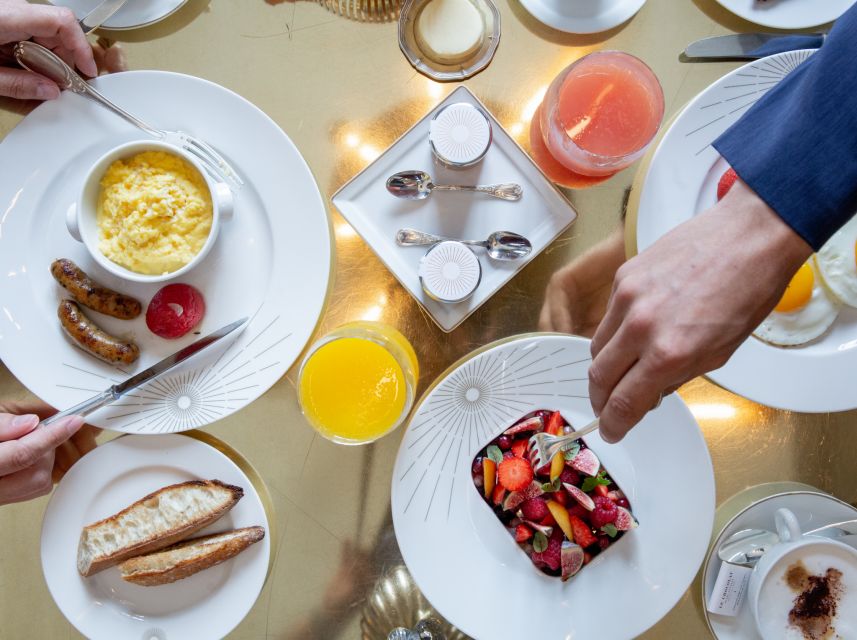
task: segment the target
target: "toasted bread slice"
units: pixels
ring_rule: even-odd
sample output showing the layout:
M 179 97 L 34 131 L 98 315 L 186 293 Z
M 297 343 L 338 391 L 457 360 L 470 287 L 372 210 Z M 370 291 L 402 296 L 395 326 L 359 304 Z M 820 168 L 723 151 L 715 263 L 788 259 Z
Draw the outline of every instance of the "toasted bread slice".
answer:
M 265 529 L 260 526 L 254 526 L 188 540 L 157 552 L 131 558 L 121 563 L 118 568 L 124 580 L 144 586 L 155 586 L 174 582 L 221 563 L 237 555 L 251 545 L 263 539 L 265 535 Z
M 201 481 L 197 480 L 167 486 L 141 499 L 115 515 L 84 527 L 79 542 L 77 564 L 80 575 L 89 576 L 128 558 L 159 550 L 179 541 L 217 520 L 232 508 L 243 495 L 243 489 L 214 480 Z

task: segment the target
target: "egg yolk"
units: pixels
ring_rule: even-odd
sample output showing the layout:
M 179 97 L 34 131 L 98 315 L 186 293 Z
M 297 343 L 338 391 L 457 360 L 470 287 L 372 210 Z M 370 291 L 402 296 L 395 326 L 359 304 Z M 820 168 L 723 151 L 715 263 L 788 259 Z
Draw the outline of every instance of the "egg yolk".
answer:
M 792 278 L 775 309 L 778 312 L 790 312 L 799 309 L 807 304 L 811 297 L 814 283 L 814 276 L 812 268 L 808 263 L 804 263 L 798 270 Z

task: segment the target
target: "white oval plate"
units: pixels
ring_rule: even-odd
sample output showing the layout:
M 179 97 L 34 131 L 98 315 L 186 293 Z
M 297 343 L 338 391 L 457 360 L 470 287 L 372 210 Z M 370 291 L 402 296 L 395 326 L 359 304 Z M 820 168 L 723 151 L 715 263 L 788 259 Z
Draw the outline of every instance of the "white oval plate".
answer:
M 558 30 L 570 33 L 583 34 L 603 32 L 624 23 L 636 14 L 647 0 L 521 0 L 522 6 L 538 20 L 544 24 Z
M 246 183 L 237 195 L 234 219 L 224 223 L 209 256 L 181 280 L 198 288 L 206 299 L 206 315 L 197 329 L 203 336 L 243 316 L 253 316 L 250 325 L 224 348 L 216 347 L 89 418 L 98 427 L 136 433 L 172 432 L 205 426 L 249 404 L 274 384 L 292 365 L 314 330 L 325 302 L 331 265 L 331 238 L 325 203 L 309 169 L 294 144 L 268 116 L 238 95 L 209 81 L 179 74 L 155 71 L 136 71 L 100 77 L 93 83 L 111 99 L 156 126 L 184 130 L 213 144 L 236 168 Z M 73 345 L 60 328 L 55 312 L 64 292 L 50 276 L 49 265 L 59 256 L 73 259 L 96 280 L 147 302 L 163 284 L 127 283 L 101 269 L 65 228 L 65 211 L 76 201 L 85 172 L 100 155 L 120 143 L 144 138 L 144 134 L 103 108 L 66 91 L 59 99 L 39 105 L 0 144 L 0 269 L 0 357 L 13 374 L 33 392 L 58 409 L 73 406 L 199 339 L 193 332 L 178 340 L 163 340 L 147 330 L 144 315 L 129 322 L 87 311 L 92 320 L 114 335 L 133 337 L 141 349 L 141 358 L 131 367 L 119 369 L 105 364 Z
M 75 464 L 58 485 L 47 507 L 42 525 L 41 548 L 42 569 L 51 595 L 66 618 L 87 638 L 111 640 L 118 638 L 147 640 L 212 639 L 224 637 L 245 617 L 255 602 L 265 582 L 270 552 L 270 526 L 260 497 L 249 478 L 226 456 L 208 444 L 182 435 L 169 434 L 158 436 L 123 436 L 98 447 Z M 244 488 L 244 495 L 231 511 L 197 535 L 202 535 L 248 526 L 265 526 L 267 536 L 233 559 L 174 583 L 155 587 L 144 587 L 124 582 L 114 566 L 86 579 L 79 575 L 76 564 L 79 535 L 83 527 L 115 513 L 163 486 L 195 479 L 215 479 Z
M 716 554 L 721 544 L 734 533 L 743 529 L 756 528 L 774 530 L 774 515 L 777 509 L 785 507 L 793 511 L 797 517 L 803 531 L 814 529 L 835 522 L 857 518 L 857 509 L 838 499 L 822 492 L 802 491 L 792 491 L 767 497 L 757 501 L 734 516 L 718 535 L 712 546 L 703 571 L 703 606 L 706 606 L 713 590 L 721 563 Z M 707 617 L 710 629 L 718 640 L 761 640 L 761 636 L 757 633 L 750 608 L 746 604 L 737 616 L 731 617 L 709 613 Z
M 636 231 L 638 251 L 643 251 L 671 229 L 715 204 L 717 182 L 728 166 L 710 144 L 745 113 L 747 109 L 811 54 L 812 49 L 775 55 L 744 66 L 728 74 L 710 86 L 687 105 L 664 136 L 653 157 L 640 194 Z M 737 350 L 724 367 L 706 375 L 718 385 L 754 401 L 777 408 L 805 412 L 843 411 L 857 408 L 857 398 L 850 380 L 857 363 L 857 310 L 844 306 L 831 330 L 815 341 L 796 348 L 779 348 L 750 337 Z
M 715 491 L 712 466 L 705 441 L 691 413 L 677 395 L 670 396 L 618 445 L 607 445 L 596 434 L 585 439 L 628 496 L 640 525 L 595 559 L 567 584 L 536 570 L 478 493 L 469 474 L 473 458 L 482 447 L 523 415 L 537 409 L 558 409 L 576 427 L 593 419 L 588 395 L 589 339 L 553 334 L 532 334 L 494 343 L 454 365 L 419 402 L 401 444 L 394 469 L 391 502 L 396 536 L 406 564 L 423 593 L 444 617 L 470 636 L 495 640 L 593 638 L 626 640 L 645 632 L 671 609 L 690 585 L 705 555 L 712 529 Z
M 129 0 L 102 24 L 104 28 L 115 30 L 127 30 L 151 25 L 166 18 L 174 13 L 189 0 Z M 73 10 L 77 18 L 81 19 L 101 4 L 104 0 L 47 0 L 55 5 L 68 7 Z
M 780 29 L 803 29 L 826 24 L 835 20 L 840 16 L 853 4 L 855 0 L 825 0 L 821 2 L 816 2 L 812 0 L 768 0 L 764 3 L 760 0 L 716 0 L 719 4 L 731 12 L 744 19 L 762 26 Z

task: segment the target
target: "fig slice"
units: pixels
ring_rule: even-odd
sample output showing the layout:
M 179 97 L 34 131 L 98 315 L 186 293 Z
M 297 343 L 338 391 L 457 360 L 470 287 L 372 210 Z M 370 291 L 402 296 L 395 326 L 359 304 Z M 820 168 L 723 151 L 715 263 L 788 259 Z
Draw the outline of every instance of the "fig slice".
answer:
M 566 581 L 573 576 L 580 570 L 584 563 L 584 551 L 578 544 L 564 540 L 561 547 L 561 577 L 562 581 Z
M 569 492 L 582 507 L 589 511 L 593 511 L 595 507 L 593 499 L 579 488 L 571 484 L 563 483 L 563 487 Z
M 613 523 L 617 530 L 622 531 L 627 531 L 635 528 L 639 526 L 637 521 L 628 509 L 620 506 L 617 506 L 618 515 L 614 523 Z
M 597 476 L 600 466 L 600 462 L 598 458 L 590 448 L 581 448 L 577 455 L 571 460 L 570 465 L 573 469 L 590 476 Z
M 548 525 L 544 525 L 528 520 L 521 519 L 523 522 L 528 525 L 536 531 L 538 531 L 544 534 L 546 538 L 550 539 L 553 532 L 553 527 Z
M 543 420 L 540 416 L 534 416 L 515 425 L 503 432 L 503 435 L 513 435 L 528 431 L 541 431 L 544 425 Z

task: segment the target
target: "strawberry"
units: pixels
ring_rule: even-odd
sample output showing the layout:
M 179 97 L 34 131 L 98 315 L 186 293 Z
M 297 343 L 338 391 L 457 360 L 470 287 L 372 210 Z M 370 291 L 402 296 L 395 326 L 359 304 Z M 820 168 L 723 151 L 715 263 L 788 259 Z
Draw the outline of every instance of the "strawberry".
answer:
M 564 421 L 559 411 L 554 411 L 547 420 L 544 432 L 553 435 L 558 435 L 562 434 L 564 423 Z
M 506 489 L 501 485 L 496 485 L 493 490 L 492 495 L 492 501 L 494 505 L 500 505 L 503 501 L 506 494 Z
M 594 487 L 593 492 L 595 496 L 607 497 L 609 492 L 607 486 L 599 484 Z
M 717 186 L 717 201 L 721 200 L 728 192 L 737 180 L 738 176 L 734 169 L 730 167 L 721 177 Z
M 597 542 L 596 536 L 592 534 L 589 526 L 582 520 L 578 517 L 574 516 L 570 516 L 571 526 L 575 542 L 582 547 L 585 548 Z
M 538 523 L 544 526 L 556 527 L 557 523 L 552 514 L 549 513 Z
M 516 542 L 521 543 L 526 541 L 533 537 L 533 532 L 527 525 L 523 524 L 518 524 L 515 530 L 515 538 Z
M 574 516 L 585 522 L 589 522 L 590 517 L 590 513 L 585 507 L 580 504 L 574 502 L 568 507 L 569 515 Z
M 510 491 L 521 491 L 528 487 L 532 481 L 534 476 L 532 467 L 529 462 L 521 458 L 513 457 L 503 459 L 498 468 L 498 477 L 500 484 Z
M 511 446 L 511 450 L 516 457 L 521 458 L 525 458 L 528 446 L 528 439 L 520 439 L 515 441 Z
M 560 490 L 552 494 L 555 501 L 564 506 L 567 506 L 569 498 L 567 492 Z

